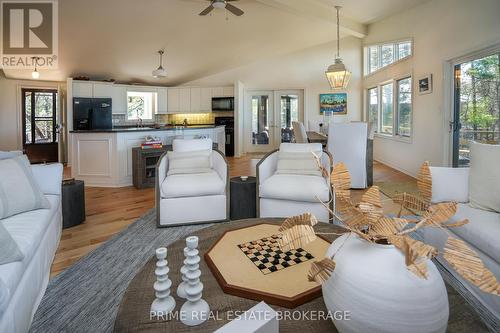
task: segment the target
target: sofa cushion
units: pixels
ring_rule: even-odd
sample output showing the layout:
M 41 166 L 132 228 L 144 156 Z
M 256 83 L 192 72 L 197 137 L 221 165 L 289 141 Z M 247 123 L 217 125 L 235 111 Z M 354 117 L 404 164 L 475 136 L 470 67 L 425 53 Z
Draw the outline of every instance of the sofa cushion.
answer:
M 22 155 L 14 158 L 0 160 L 0 219 L 8 217 L 17 214 L 36 209 L 45 208 L 49 208 L 50 204 L 44 196 L 33 176 L 29 162 L 26 156 Z
M 306 153 L 313 152 L 317 154 L 317 155 L 321 155 L 323 150 L 322 145 L 321 143 L 281 143 L 279 148 L 280 152 L 293 153 Z
M 450 221 L 457 221 L 465 219 L 469 219 L 469 223 L 460 227 L 453 228 L 452 231 L 466 241 L 470 243 L 500 263 L 500 242 L 498 238 L 500 234 L 500 214 L 471 207 L 469 204 L 458 204 L 457 214 Z
M 19 248 L 17 244 L 3 225 L 3 224 L 0 220 L 0 265 L 16 261 L 22 260 L 24 257 Z
M 206 173 L 212 171 L 212 150 L 199 150 L 197 151 L 179 152 L 169 151 L 167 154 L 169 162 L 167 176 L 178 174 L 189 174 Z
M 297 201 L 313 202 L 318 203 L 318 197 L 321 201 L 325 202 L 329 200 L 329 189 L 327 181 L 323 177 L 307 175 L 297 175 L 275 174 L 264 181 L 259 188 L 259 196 L 262 198 L 277 199 Z
M 200 196 L 219 195 L 224 194 L 226 185 L 215 170 L 207 173 L 193 174 L 177 174 L 166 177 L 161 186 L 162 197 L 166 198 L 193 197 Z M 193 207 L 194 210 L 197 207 Z
M 20 250 L 24 256 L 23 260 L 0 265 L 0 279 L 2 280 L 12 296 L 20 280 L 31 260 L 31 259 L 40 246 L 40 242 L 54 217 L 60 208 L 60 196 L 52 195 L 45 195 L 46 199 L 50 202 L 50 208 L 34 210 L 20 214 L 15 215 L 2 220 L 4 226 L 18 245 Z
M 278 158 L 276 174 L 292 174 L 305 175 L 322 176 L 318 163 L 315 158 L 312 152 L 307 152 L 293 153 L 280 151 L 278 154 Z
M 431 201 L 434 203 L 452 201 L 465 203 L 469 201 L 469 168 L 457 168 L 435 167 L 430 167 L 430 169 L 432 180 L 432 197 Z
M 172 144 L 173 146 L 173 151 L 178 152 L 198 151 L 201 150 L 212 150 L 212 147 L 213 143 L 211 139 L 175 139 Z
M 470 157 L 471 161 L 470 168 L 470 203 L 472 207 L 499 212 L 500 212 L 500 145 L 494 145 L 482 144 L 473 142 L 471 145 Z

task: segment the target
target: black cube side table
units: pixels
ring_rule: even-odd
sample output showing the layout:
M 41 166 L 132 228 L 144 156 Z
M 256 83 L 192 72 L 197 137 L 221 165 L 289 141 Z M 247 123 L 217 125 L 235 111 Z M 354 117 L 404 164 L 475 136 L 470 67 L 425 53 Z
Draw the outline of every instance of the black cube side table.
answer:
M 83 181 L 71 179 L 69 180 L 63 181 L 62 190 L 62 205 L 63 225 L 63 229 L 75 226 L 80 224 L 85 221 L 85 198 L 84 183 Z
M 233 220 L 252 218 L 256 218 L 256 177 L 249 177 L 245 180 L 241 179 L 241 177 L 234 177 L 230 179 L 230 219 Z

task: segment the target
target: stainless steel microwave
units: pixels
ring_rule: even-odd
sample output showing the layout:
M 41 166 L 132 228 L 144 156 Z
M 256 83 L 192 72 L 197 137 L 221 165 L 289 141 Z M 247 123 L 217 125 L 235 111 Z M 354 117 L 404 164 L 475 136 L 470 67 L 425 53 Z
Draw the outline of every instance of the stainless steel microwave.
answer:
M 215 97 L 213 98 L 212 99 L 212 111 L 234 111 L 234 97 Z

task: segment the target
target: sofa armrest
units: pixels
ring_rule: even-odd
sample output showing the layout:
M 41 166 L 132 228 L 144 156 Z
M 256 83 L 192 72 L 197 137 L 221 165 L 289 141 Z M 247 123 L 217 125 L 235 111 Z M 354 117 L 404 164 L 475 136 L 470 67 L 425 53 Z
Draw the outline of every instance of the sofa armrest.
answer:
M 270 153 L 264 157 L 260 160 L 256 167 L 257 169 L 257 179 L 258 183 L 257 186 L 261 185 L 266 179 L 270 177 L 275 173 L 277 169 L 278 155 L 278 150 L 277 150 Z
M 432 197 L 431 202 L 436 203 L 450 201 L 465 203 L 469 201 L 469 168 L 460 168 L 438 167 L 430 167 L 430 171 L 432 180 Z
M 53 164 L 49 164 L 31 165 L 31 169 L 34 177 L 41 190 L 44 194 L 57 195 L 61 195 L 62 187 L 63 169 L 63 165 L 59 163 L 55 163 Z
M 228 165 L 226 160 L 224 156 L 221 152 L 217 150 L 213 150 L 212 153 L 213 167 L 215 171 L 216 171 L 223 181 L 226 184 L 228 180 Z

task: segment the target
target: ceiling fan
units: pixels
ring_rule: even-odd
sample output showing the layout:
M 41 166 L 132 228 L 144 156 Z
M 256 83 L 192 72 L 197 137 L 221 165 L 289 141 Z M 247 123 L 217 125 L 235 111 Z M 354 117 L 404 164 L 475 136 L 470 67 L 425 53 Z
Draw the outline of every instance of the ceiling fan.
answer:
M 206 1 L 210 1 L 210 5 L 198 15 L 203 16 L 204 16 L 210 13 L 214 8 L 217 9 L 221 9 L 225 8 L 226 9 L 232 13 L 237 16 L 241 16 L 245 13 L 240 9 L 229 3 L 230 2 L 239 1 L 237 0 L 208 0 Z

